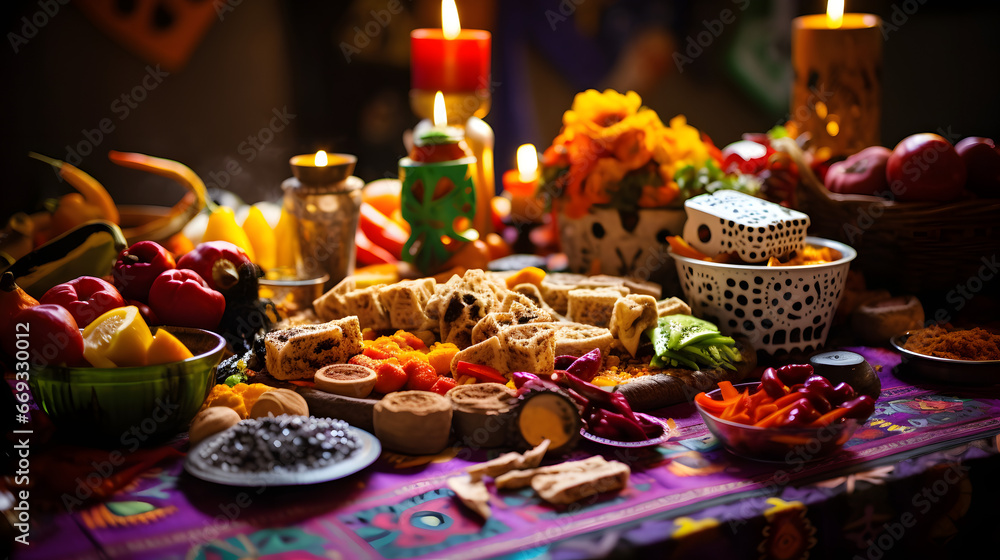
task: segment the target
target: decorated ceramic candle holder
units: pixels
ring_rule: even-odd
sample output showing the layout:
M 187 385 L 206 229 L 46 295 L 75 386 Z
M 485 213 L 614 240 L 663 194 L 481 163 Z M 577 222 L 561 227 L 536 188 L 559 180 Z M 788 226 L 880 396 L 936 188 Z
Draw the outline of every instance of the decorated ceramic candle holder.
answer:
M 467 157 L 441 162 L 427 163 L 415 161 L 408 157 L 400 160 L 400 178 L 402 182 L 402 216 L 411 225 L 411 234 L 403 249 L 403 260 L 412 263 L 424 274 L 434 274 L 464 243 L 474 241 L 475 237 L 468 237 L 465 233 L 471 225 L 476 213 L 476 191 L 473 179 L 476 157 Z

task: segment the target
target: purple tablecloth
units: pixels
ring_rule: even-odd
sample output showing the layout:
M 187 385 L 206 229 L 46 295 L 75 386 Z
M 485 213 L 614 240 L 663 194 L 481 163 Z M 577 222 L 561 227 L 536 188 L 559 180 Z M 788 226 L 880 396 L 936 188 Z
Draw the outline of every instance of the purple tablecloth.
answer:
M 595 557 L 625 538 L 636 548 L 656 541 L 672 553 L 711 550 L 709 557 L 757 548 L 759 556 L 796 558 L 811 550 L 816 558 L 816 532 L 834 532 L 848 543 L 852 522 L 889 528 L 894 517 L 877 508 L 855 510 L 837 506 L 822 517 L 807 515 L 853 495 L 856 490 L 921 473 L 935 473 L 945 486 L 942 496 L 959 492 L 968 476 L 962 467 L 941 467 L 995 452 L 960 444 L 1000 433 L 1000 397 L 995 390 L 956 391 L 905 382 L 890 374 L 899 357 L 888 350 L 854 348 L 880 369 L 883 391 L 875 414 L 834 457 L 812 462 L 797 459 L 778 464 L 742 460 L 721 449 L 708 432 L 691 404 L 677 405 L 656 413 L 677 420 L 678 435 L 659 447 L 625 451 L 606 448 L 587 442 L 567 459 L 580 458 L 596 453 L 628 463 L 633 471 L 627 490 L 559 508 L 544 503 L 530 490 L 499 493 L 491 488 L 493 516 L 484 522 L 461 506 L 445 485 L 445 479 L 490 455 L 482 450 L 452 449 L 435 457 L 413 458 L 384 453 L 372 467 L 345 479 L 307 487 L 229 488 L 203 482 L 184 473 L 180 459 L 166 459 L 104 502 L 76 511 L 33 516 L 32 545 L 15 549 L 18 558 L 121 558 L 166 559 L 459 557 L 465 559 L 505 556 L 522 551 L 525 558 L 546 552 L 567 558 Z M 911 508 L 920 523 L 931 523 L 919 498 Z M 867 551 L 866 534 L 858 528 L 857 551 Z M 935 500 L 928 511 L 944 508 L 931 480 Z M 951 449 L 914 462 L 907 458 Z

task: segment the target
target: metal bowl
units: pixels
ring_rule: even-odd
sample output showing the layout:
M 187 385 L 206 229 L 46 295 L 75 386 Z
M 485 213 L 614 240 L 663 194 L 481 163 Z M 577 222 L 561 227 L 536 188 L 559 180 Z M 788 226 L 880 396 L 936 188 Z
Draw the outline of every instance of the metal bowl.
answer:
M 890 339 L 890 343 L 901 355 L 901 362 L 895 371 L 901 376 L 912 376 L 952 385 L 984 386 L 993 385 L 1000 383 L 1000 360 L 988 360 L 982 361 L 949 359 L 922 354 L 905 349 L 904 346 L 911 332 L 902 333 Z

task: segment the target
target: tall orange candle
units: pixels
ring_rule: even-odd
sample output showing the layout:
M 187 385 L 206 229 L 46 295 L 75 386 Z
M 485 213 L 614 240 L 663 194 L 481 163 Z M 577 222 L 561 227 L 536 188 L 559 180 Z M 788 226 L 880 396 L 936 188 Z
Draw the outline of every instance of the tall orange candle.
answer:
M 812 145 L 820 156 L 850 155 L 866 147 L 880 144 L 880 115 L 883 36 L 880 29 L 881 19 L 873 14 L 843 13 L 843 1 L 829 0 L 827 14 L 808 15 L 796 18 L 793 22 L 792 47 L 792 63 L 794 74 L 790 117 L 798 133 L 809 133 Z

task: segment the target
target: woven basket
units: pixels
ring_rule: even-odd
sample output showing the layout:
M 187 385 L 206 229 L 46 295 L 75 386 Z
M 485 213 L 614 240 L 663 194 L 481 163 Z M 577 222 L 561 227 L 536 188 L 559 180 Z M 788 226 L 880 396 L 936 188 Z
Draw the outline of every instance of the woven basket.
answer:
M 829 192 L 804 161 L 803 154 L 793 140 L 775 141 L 775 149 L 789 153 L 800 168 L 800 182 L 797 194 L 797 207 L 811 217 L 810 234 L 840 241 L 853 247 L 859 252 L 853 268 L 862 271 L 869 286 L 895 288 L 914 294 L 935 293 L 939 296 L 962 285 L 973 291 L 1000 293 L 1000 278 L 989 281 L 997 272 L 992 269 L 1000 251 L 1000 199 L 977 199 L 946 203 L 898 202 L 872 196 L 838 194 Z

